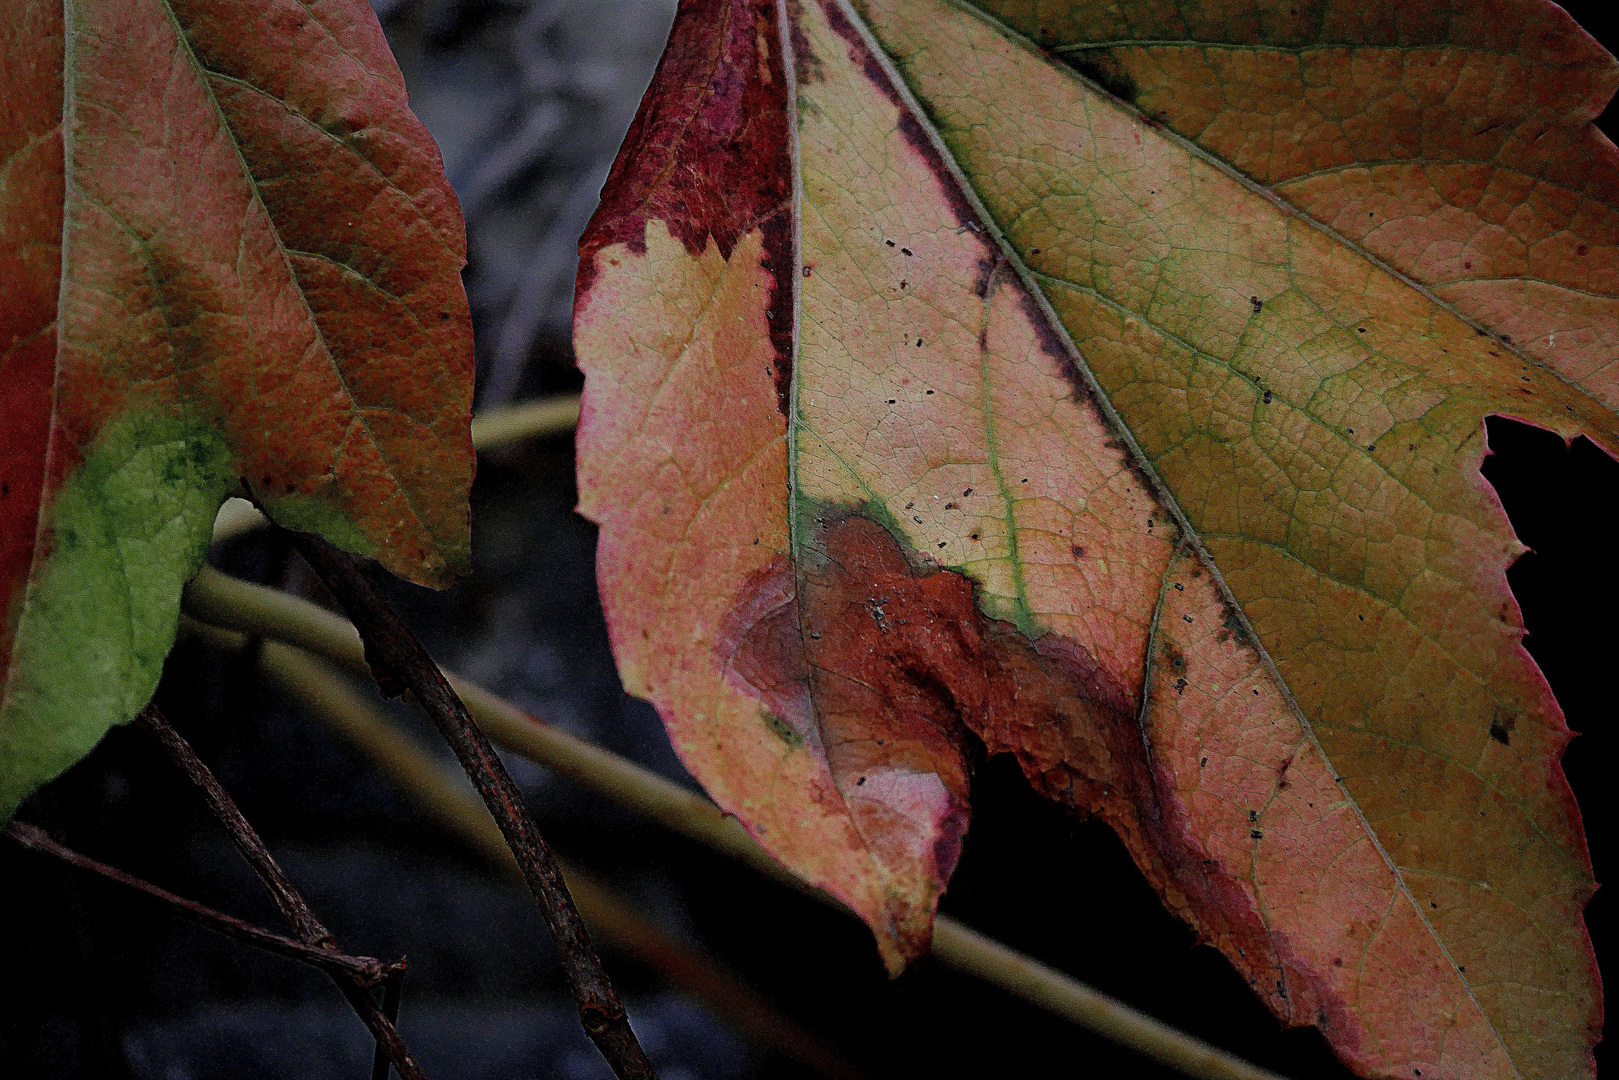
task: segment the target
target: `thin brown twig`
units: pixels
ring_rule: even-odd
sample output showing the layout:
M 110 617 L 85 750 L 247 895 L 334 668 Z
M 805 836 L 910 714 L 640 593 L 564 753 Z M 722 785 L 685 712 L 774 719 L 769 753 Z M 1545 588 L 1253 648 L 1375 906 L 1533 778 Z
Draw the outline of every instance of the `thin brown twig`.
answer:
M 389 1022 L 397 1027 L 398 1017 L 402 996 L 404 978 L 406 971 L 403 961 L 391 969 L 384 981 L 382 1009 L 384 1015 Z M 383 1046 L 379 1043 L 374 1051 L 372 1074 L 372 1080 L 388 1080 L 389 1075 L 390 1061 Z
M 269 891 L 303 945 L 318 953 L 338 954 L 336 940 L 315 915 L 270 854 L 257 833 L 215 777 L 190 746 L 167 721 L 156 707 L 150 704 L 137 716 L 137 723 L 159 741 L 201 792 L 213 813 L 227 829 L 235 845 Z M 396 1028 L 371 995 L 370 990 L 377 980 L 362 982 L 347 974 L 328 970 L 342 993 L 404 1080 L 427 1080 L 411 1056 Z M 390 965 L 387 971 L 398 970 L 402 965 Z
M 521 871 L 498 828 L 457 765 L 439 762 L 387 715 L 382 705 L 327 662 L 280 642 L 255 639 L 183 618 L 181 627 L 226 651 L 239 652 L 253 639 L 259 675 L 364 756 L 437 821 L 495 867 L 522 882 Z M 564 859 L 558 859 L 568 886 L 599 950 L 651 968 L 662 979 L 708 1005 L 751 1040 L 807 1067 L 812 1074 L 833 1080 L 857 1080 L 862 1074 L 831 1046 L 793 1021 L 735 974 L 661 930 L 627 900 Z
M 322 948 L 336 948 L 335 938 L 314 914 L 270 854 L 257 833 L 211 771 L 153 704 L 149 704 L 137 715 L 136 724 L 159 741 L 174 761 L 201 792 L 211 811 L 224 824 L 233 843 L 259 876 L 282 914 L 293 928 L 297 938 L 306 944 Z
M 354 558 L 311 534 L 293 533 L 294 544 L 349 614 L 364 641 L 366 658 L 384 694 L 409 689 L 446 739 L 499 826 L 550 929 L 578 1005 L 582 1025 L 620 1080 L 654 1080 L 653 1068 L 630 1027 L 626 1013 L 596 953 L 552 852 L 542 837 L 517 788 L 493 748 L 443 674 L 402 620 L 373 588 Z
M 336 978 L 348 979 L 368 988 L 384 979 L 389 968 L 380 960 L 314 947 L 246 922 L 170 892 L 158 886 L 91 858 L 58 843 L 42 830 L 14 819 L 5 829 L 5 835 L 27 849 L 49 856 L 77 869 L 93 873 L 158 900 L 189 921 L 257 948 L 313 966 Z

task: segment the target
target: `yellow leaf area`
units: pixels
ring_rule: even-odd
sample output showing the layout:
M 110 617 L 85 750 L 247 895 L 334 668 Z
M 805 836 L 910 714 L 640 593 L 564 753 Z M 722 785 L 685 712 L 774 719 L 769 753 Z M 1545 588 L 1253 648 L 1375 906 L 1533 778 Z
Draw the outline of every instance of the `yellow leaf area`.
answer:
M 1014 0 L 984 0 L 980 5 L 1095 77 L 1140 108 L 1414 279 L 1611 406 L 1619 404 L 1619 150 L 1591 123 L 1619 87 L 1619 63 L 1547 0 L 1491 0 L 1460 6 L 1417 3 L 1370 5 L 1360 0 L 1323 0 L 1319 4 L 1158 2 L 1120 5 L 1080 0 L 1059 4 Z
M 580 434 L 580 509 L 602 525 L 598 573 L 625 688 L 656 703 L 691 773 L 786 865 L 863 915 L 892 968 L 920 952 L 965 819 L 965 778 L 952 723 L 1018 759 L 1039 791 L 1115 826 L 1166 903 L 1226 956 L 1285 1023 L 1319 1025 L 1342 1058 L 1365 1076 L 1470 1078 L 1588 1076 L 1602 1007 L 1581 911 L 1593 887 L 1576 808 L 1557 764 L 1570 733 L 1529 655 L 1503 569 L 1522 550 L 1480 469 L 1485 415 L 1500 413 L 1619 446 L 1614 417 L 1596 397 L 1473 328 L 1448 307 L 1179 138 L 1161 131 L 1007 29 L 941 0 L 805 0 L 780 38 L 763 27 L 771 6 L 734 0 L 739 26 L 761 25 L 729 62 L 771 84 L 768 51 L 793 42 L 797 249 L 789 281 L 777 280 L 763 229 L 743 232 L 727 255 L 650 214 L 641 241 L 602 246 L 576 306 L 575 343 L 587 380 Z M 796 288 L 791 400 L 778 409 L 771 288 Z M 905 729 L 895 712 L 927 713 L 944 701 L 957 718 Z M 960 617 L 961 582 L 981 620 Z
M 1569 734 L 1542 678 L 1521 645 L 1521 622 L 1502 571 L 1520 549 L 1480 468 L 1485 414 L 1502 413 L 1616 446 L 1614 418 L 1597 401 L 1498 344 L 1357 252 L 1114 103 L 1013 36 L 947 3 L 889 0 L 866 5 L 867 18 L 987 208 L 1026 263 L 1115 408 L 1201 538 L 1297 708 L 1278 708 L 1277 725 L 1305 723 L 1299 751 L 1323 755 L 1341 795 L 1367 829 L 1356 845 L 1374 846 L 1399 877 L 1389 899 L 1348 924 L 1361 945 L 1334 944 L 1327 978 L 1354 979 L 1362 992 L 1404 972 L 1413 992 L 1454 1001 L 1452 1031 L 1424 1009 L 1392 1029 L 1431 1040 L 1427 1075 L 1573 1076 L 1588 1073 L 1600 996 L 1580 914 L 1593 886 L 1572 800 L 1557 764 Z M 1173 769 L 1202 829 L 1254 809 L 1253 886 L 1271 929 L 1310 949 L 1347 916 L 1302 915 L 1309 929 L 1281 925 L 1323 902 L 1309 893 L 1348 870 L 1339 853 L 1313 845 L 1280 858 L 1264 819 L 1311 811 L 1265 756 L 1242 755 L 1233 775 L 1210 775 L 1214 765 Z M 1410 1075 L 1394 1045 L 1377 1046 L 1337 1040 L 1348 1060 L 1376 1074 Z M 1201 733 L 1184 706 L 1169 728 L 1148 730 L 1154 748 Z M 1220 699 L 1240 697 L 1239 687 L 1218 678 Z M 1191 694 L 1199 674 L 1188 654 L 1184 676 Z
M 597 255 L 598 277 L 576 313 L 575 343 L 589 386 L 580 418 L 579 510 L 603 526 L 596 567 L 625 689 L 658 704 L 682 758 L 720 806 L 737 815 L 765 845 L 803 877 L 836 893 L 876 926 L 884 922 L 882 890 L 820 754 L 803 753 L 803 736 L 760 716 L 759 702 L 729 677 L 724 641 L 735 598 L 787 556 L 787 424 L 777 408 L 763 295 L 769 288 L 758 230 L 744 235 L 726 261 L 714 246 L 694 259 L 659 220 L 647 224 L 644 253 L 614 244 Z

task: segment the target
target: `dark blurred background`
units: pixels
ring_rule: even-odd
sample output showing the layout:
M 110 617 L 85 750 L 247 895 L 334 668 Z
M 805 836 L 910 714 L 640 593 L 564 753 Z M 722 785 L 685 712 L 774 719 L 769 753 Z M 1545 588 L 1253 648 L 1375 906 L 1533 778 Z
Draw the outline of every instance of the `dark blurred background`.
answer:
M 250 663 L 185 640 L 172 655 L 158 701 L 221 777 L 347 951 L 410 961 L 400 1026 L 434 1080 L 608 1077 L 580 1031 L 533 902 L 407 801 L 361 757 L 256 679 Z M 884 978 L 868 933 L 852 920 L 642 821 L 512 756 L 507 761 L 556 847 L 631 902 L 645 920 L 716 963 L 803 1028 L 787 1038 L 761 1039 L 631 955 L 608 954 L 640 1036 L 666 1079 L 816 1076 L 798 1060 L 808 1053 L 837 1056 L 872 1078 L 1044 1074 L 1158 1077 L 1171 1074 L 985 986 L 928 963 L 897 981 Z M 436 139 L 467 214 L 471 253 L 466 279 L 477 329 L 480 405 L 578 389 L 567 337 L 576 241 L 662 47 L 674 0 L 374 0 L 419 112 Z M 370 1039 L 324 976 L 181 924 L 156 904 L 0 844 L 0 1078 L 277 1079 L 368 1076 Z M 1107 828 L 1073 821 L 1031 795 L 1010 761 L 992 760 L 975 779 L 973 829 L 942 910 L 1166 1021 L 1293 1078 L 1348 1078 L 1314 1030 L 1282 1032 L 1225 962 L 1166 914 Z M 476 575 L 442 595 L 392 583 L 392 596 L 440 661 L 554 723 L 689 784 L 651 708 L 621 692 L 593 584 L 594 528 L 575 515 L 571 441 L 557 437 L 483 456 L 474 497 Z M 1610 685 L 1619 639 L 1619 581 L 1612 572 L 1619 466 L 1590 445 L 1492 419 L 1487 471 L 1522 538 L 1534 549 L 1508 573 L 1530 628 L 1529 642 L 1580 737 L 1564 762 L 1583 807 L 1599 881 L 1616 869 L 1612 774 L 1619 759 Z M 119 730 L 23 811 L 75 847 L 193 898 L 273 927 L 277 912 L 185 782 L 139 731 Z M 317 593 L 305 569 L 275 538 L 258 533 L 216 551 L 216 563 L 236 574 Z M 1619 970 L 1614 896 L 1599 891 L 1587 915 L 1604 969 Z M 1613 50 L 1617 37 L 1609 0 L 1567 6 Z M 408 708 L 388 707 L 429 748 L 434 735 Z M 1619 1075 L 1619 1059 L 1602 1047 L 1603 1075 Z

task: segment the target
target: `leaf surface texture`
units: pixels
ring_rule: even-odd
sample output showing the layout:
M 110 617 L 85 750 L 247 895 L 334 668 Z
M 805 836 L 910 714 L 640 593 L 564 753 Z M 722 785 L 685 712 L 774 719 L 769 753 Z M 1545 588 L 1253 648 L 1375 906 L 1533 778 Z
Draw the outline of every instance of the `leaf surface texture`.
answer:
M 1601 994 L 1581 911 L 1594 888 L 1578 812 L 1558 762 L 1571 734 L 1523 638 L 1504 570 L 1522 550 L 1481 471 L 1486 415 L 1505 414 L 1614 449 L 1616 150 L 1589 124 L 1619 80 L 1614 61 L 1548 2 L 1409 5 L 958 3 L 946 0 L 688 1 L 582 245 L 574 338 L 587 379 L 580 439 L 581 509 L 603 525 L 598 570 L 626 688 L 655 702 L 692 773 L 785 864 L 861 912 L 893 970 L 927 949 L 933 911 L 958 856 L 976 747 L 1015 755 L 1037 790 L 1116 828 L 1167 905 L 1224 953 L 1282 1021 L 1319 1026 L 1347 1064 L 1377 1078 L 1591 1076 Z
M 0 641 L 0 817 L 148 701 L 175 633 L 180 588 L 202 562 L 217 505 L 242 483 L 279 524 L 320 533 L 420 583 L 442 585 L 467 568 L 471 327 L 459 273 L 466 252 L 461 216 L 431 139 L 408 109 L 402 79 L 369 6 L 353 1 L 96 0 L 63 6 L 8 0 L 0 4 L 0 59 L 9 101 L 0 129 L 0 405 L 4 417 L 0 584 L 8 615 Z

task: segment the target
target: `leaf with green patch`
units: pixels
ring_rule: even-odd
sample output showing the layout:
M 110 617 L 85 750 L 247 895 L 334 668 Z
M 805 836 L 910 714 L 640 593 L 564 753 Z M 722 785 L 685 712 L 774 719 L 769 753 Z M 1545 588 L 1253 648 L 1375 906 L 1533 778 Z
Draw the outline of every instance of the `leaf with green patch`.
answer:
M 1545 0 L 1385 5 L 1244 0 L 1209 4 L 900 0 L 688 0 L 582 244 L 574 331 L 586 383 L 579 441 L 581 509 L 602 525 L 598 569 L 616 655 L 627 689 L 655 703 L 691 773 L 784 864 L 862 914 L 893 971 L 928 948 L 932 914 L 960 851 L 974 748 L 1014 755 L 1037 790 L 1116 829 L 1167 906 L 1222 952 L 1284 1024 L 1319 1026 L 1345 1062 L 1368 1077 L 1589 1077 L 1601 992 L 1582 912 L 1594 886 L 1579 814 L 1558 762 L 1571 734 L 1523 638 L 1504 570 L 1522 550 L 1481 470 L 1485 417 L 1501 413 L 1619 450 L 1611 377 L 1619 367 L 1619 152 L 1590 123 L 1619 80 L 1616 62 Z
M 460 277 L 465 229 L 434 144 L 408 109 L 402 79 L 369 6 L 359 0 L 100 0 L 62 5 L 0 0 L 0 73 L 8 104 L 0 118 L 0 572 L 6 620 L 0 634 L 0 819 L 149 700 L 175 633 L 180 588 L 202 563 L 217 506 L 242 485 L 279 524 L 322 534 L 421 584 L 443 585 L 467 568 L 471 374 L 470 318 Z

